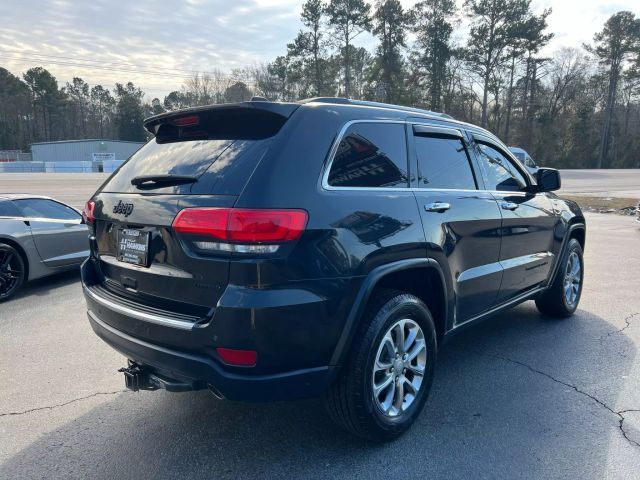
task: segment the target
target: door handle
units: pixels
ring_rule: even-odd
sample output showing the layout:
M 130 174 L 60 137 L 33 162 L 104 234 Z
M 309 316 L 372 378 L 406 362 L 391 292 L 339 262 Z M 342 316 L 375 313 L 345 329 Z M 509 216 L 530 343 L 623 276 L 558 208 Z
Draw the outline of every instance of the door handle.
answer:
M 502 209 L 506 210 L 510 210 L 513 211 L 517 209 L 519 205 L 517 203 L 513 202 L 502 202 L 501 205 Z
M 449 203 L 441 202 L 435 202 L 424 205 L 425 210 L 428 212 L 436 212 L 441 213 L 451 208 L 451 206 Z

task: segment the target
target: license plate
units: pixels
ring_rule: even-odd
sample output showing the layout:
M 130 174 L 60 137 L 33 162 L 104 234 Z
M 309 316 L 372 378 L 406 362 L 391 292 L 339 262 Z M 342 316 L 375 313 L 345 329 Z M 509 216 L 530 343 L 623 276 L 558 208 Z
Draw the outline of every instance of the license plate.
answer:
M 117 259 L 122 262 L 148 267 L 148 258 L 149 232 L 145 232 L 137 229 L 126 229 L 118 229 L 118 252 Z

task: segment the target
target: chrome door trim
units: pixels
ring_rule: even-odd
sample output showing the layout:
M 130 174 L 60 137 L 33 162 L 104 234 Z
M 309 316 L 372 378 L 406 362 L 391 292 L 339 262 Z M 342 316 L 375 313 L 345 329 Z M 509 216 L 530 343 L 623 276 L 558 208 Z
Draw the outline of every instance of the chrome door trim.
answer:
M 519 267 L 549 258 L 554 258 L 554 253 L 547 251 L 513 258 L 479 266 L 461 272 L 458 276 L 457 281 L 458 283 L 510 269 Z

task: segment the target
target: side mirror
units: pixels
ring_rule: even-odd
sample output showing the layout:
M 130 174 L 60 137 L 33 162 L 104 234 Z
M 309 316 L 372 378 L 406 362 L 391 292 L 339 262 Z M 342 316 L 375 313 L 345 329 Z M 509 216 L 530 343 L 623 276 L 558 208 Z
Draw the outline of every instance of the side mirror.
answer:
M 559 171 L 555 169 L 549 168 L 539 168 L 536 174 L 537 185 L 535 189 L 538 192 L 547 192 L 559 190 L 561 187 L 561 179 Z

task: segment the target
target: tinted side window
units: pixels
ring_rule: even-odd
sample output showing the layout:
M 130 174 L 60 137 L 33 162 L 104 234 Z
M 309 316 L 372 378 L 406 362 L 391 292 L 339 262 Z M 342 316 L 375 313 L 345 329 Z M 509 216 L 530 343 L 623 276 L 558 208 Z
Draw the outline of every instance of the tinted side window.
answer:
M 332 163 L 328 180 L 329 186 L 346 187 L 408 187 L 405 129 L 403 124 L 375 123 L 358 123 L 349 127 L 341 140 Z
M 21 217 L 22 215 L 14 204 L 11 201 L 5 200 L 0 202 L 0 217 Z
M 14 202 L 25 217 L 76 221 L 80 220 L 80 214 L 71 208 L 53 201 L 45 199 L 23 199 L 19 200 L 15 200 Z
M 419 187 L 424 188 L 476 190 L 476 185 L 469 159 L 462 139 L 448 136 L 430 134 L 425 136 L 415 136 L 415 146 L 418 163 Z
M 526 182 L 521 173 L 517 171 L 504 154 L 495 148 L 483 143 L 476 143 L 476 151 L 487 189 L 499 191 L 518 191 L 526 186 Z

